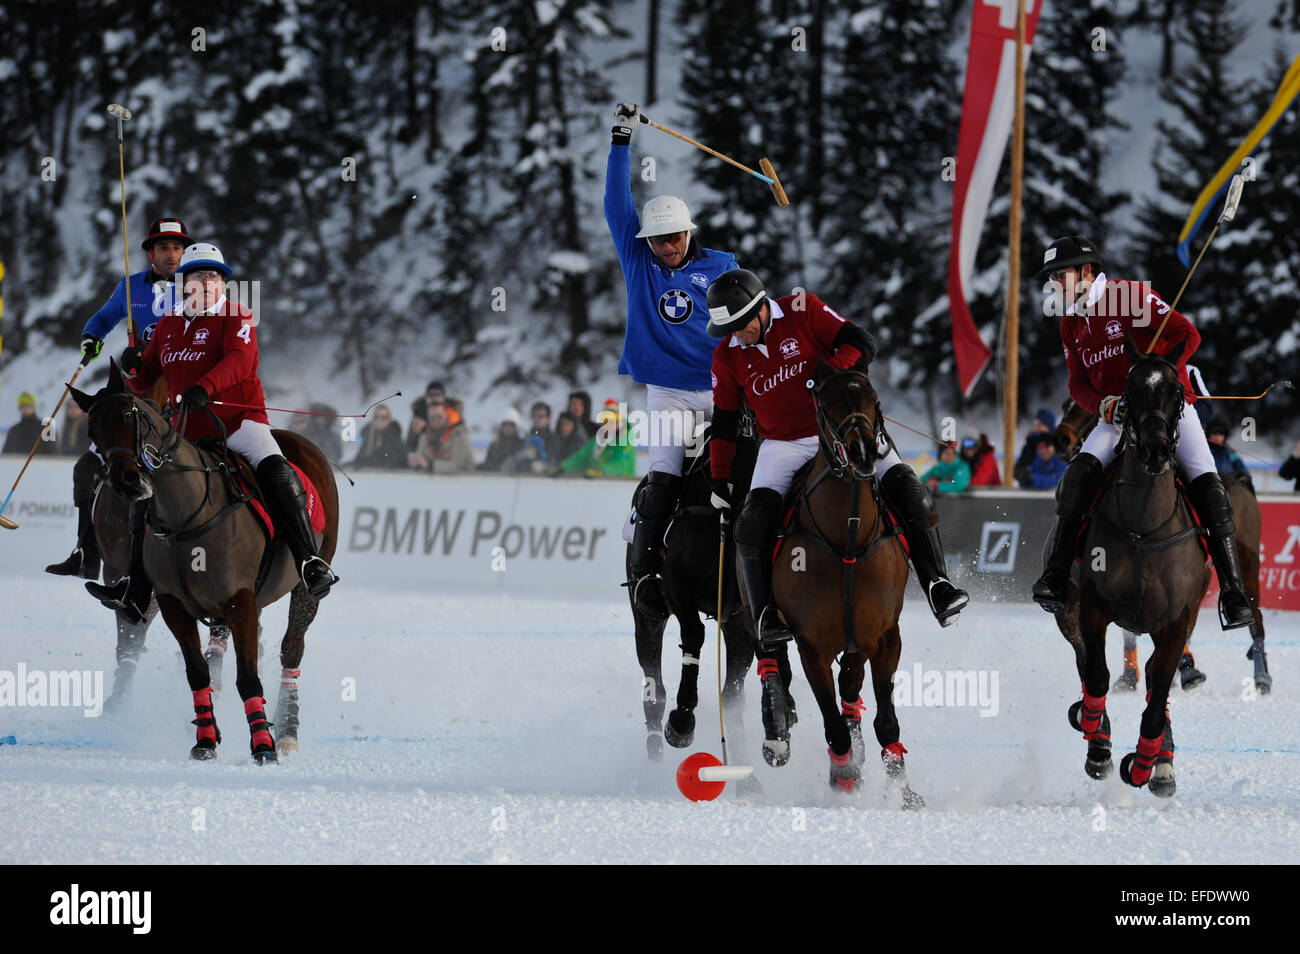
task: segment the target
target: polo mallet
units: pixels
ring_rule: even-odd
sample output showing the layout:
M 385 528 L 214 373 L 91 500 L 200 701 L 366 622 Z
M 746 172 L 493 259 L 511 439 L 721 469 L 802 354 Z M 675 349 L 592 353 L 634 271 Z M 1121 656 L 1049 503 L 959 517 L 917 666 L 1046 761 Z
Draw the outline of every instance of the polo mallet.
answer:
M 1288 379 L 1282 379 L 1271 384 L 1262 392 L 1258 395 L 1251 396 L 1233 395 L 1202 395 L 1206 400 L 1258 400 L 1264 398 L 1269 392 L 1275 388 L 1292 389 L 1294 384 Z
M 119 165 L 121 189 L 121 201 L 124 253 L 124 285 L 128 338 L 128 345 L 135 347 L 136 336 L 129 280 L 130 279 L 124 165 L 123 122 L 132 119 L 132 113 L 125 107 L 118 104 L 111 104 L 106 108 L 117 120 L 117 139 L 119 147 Z
M 1169 310 L 1162 321 L 1145 353 L 1151 354 L 1171 314 L 1175 311 L 1184 291 L 1222 224 L 1233 220 L 1235 216 L 1241 196 L 1244 182 L 1242 175 L 1238 173 L 1233 176 L 1229 186 L 1225 205 L 1214 227 L 1190 269 Z
M 765 182 L 770 188 L 779 206 L 783 208 L 789 206 L 789 200 L 769 160 L 765 157 L 761 158 L 759 164 L 762 172 L 757 171 L 693 139 L 655 122 L 641 113 L 640 118 L 642 122 L 700 149 Z
M 726 782 L 743 780 L 753 774 L 753 767 L 748 765 L 729 765 L 723 708 L 723 640 L 721 624 L 725 573 L 725 550 L 727 522 L 726 509 L 719 509 L 719 543 L 717 597 L 717 692 L 722 754 L 722 762 L 708 752 L 695 753 L 683 760 L 677 770 L 677 784 L 682 794 L 692 801 L 711 800 L 719 796 L 725 787 Z
M 43 440 L 43 433 L 37 439 L 11 489 L 0 507 L 0 528 L 13 530 L 18 528 L 17 524 L 9 518 L 4 516 L 4 512 L 7 508 L 19 483 Z M 65 387 L 63 394 L 47 421 L 55 421 L 59 410 L 85 365 L 80 363 L 71 379 Z

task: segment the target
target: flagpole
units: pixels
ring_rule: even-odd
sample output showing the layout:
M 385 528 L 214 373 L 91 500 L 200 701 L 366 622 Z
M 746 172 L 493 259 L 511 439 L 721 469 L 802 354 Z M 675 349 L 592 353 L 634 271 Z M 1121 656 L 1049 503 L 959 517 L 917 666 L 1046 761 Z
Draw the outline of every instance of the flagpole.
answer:
M 1018 330 L 1021 232 L 1025 80 L 1024 57 L 1026 30 L 1025 0 L 1018 0 L 1015 67 L 1015 106 L 1012 135 L 1011 178 L 1011 206 L 1009 226 L 1009 269 L 1005 316 L 1004 411 L 1003 456 L 1003 485 L 1013 486 L 1018 408 Z

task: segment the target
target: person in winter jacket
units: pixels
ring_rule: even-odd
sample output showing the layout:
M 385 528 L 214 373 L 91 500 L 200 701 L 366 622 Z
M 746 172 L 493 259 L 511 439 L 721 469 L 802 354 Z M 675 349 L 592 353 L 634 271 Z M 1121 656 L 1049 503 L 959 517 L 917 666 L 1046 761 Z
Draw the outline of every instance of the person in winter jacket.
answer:
M 921 481 L 932 493 L 955 494 L 964 492 L 970 484 L 971 480 L 970 468 L 964 459 L 958 457 L 956 449 L 950 443 L 939 447 L 939 462 L 927 470 L 921 477 Z
M 159 218 L 151 223 L 140 246 L 149 256 L 150 267 L 129 276 L 129 285 L 119 280 L 108 300 L 86 321 L 81 338 L 81 365 L 86 366 L 101 353 L 104 339 L 126 317 L 128 296 L 131 302 L 131 312 L 141 345 L 147 342 L 160 317 L 177 311 L 179 304 L 173 280 L 184 249 L 191 241 L 184 223 L 175 218 Z M 101 456 L 88 448 L 80 456 L 73 470 L 73 501 L 78 511 L 78 536 L 76 548 L 66 560 L 46 567 L 46 572 L 95 580 L 100 575 L 100 556 L 93 528 L 91 506 L 95 480 L 102 467 Z
M 642 118 L 637 104 L 621 103 L 616 107 L 607 168 L 604 206 L 606 218 L 624 276 L 627 295 L 627 324 L 619 371 L 646 386 L 649 415 L 649 475 L 633 500 L 637 515 L 629 562 L 629 584 L 638 610 L 653 618 L 666 618 L 669 612 L 661 586 L 662 539 L 681 495 L 685 443 L 693 438 L 697 423 L 708 420 L 713 410 L 711 371 L 714 345 L 706 330 L 709 317 L 705 295 L 710 282 L 737 266 L 732 253 L 702 247 L 696 240 L 696 227 L 686 202 L 677 196 L 661 195 L 646 201 L 638 218 L 630 186 L 630 139 Z
M 607 477 L 634 477 L 636 473 L 636 447 L 629 439 L 625 425 L 616 408 L 605 407 L 598 415 L 598 429 L 595 435 L 580 446 L 577 451 L 560 461 L 553 475 L 566 474 L 580 474 L 590 478 Z
M 227 447 L 248 459 L 277 527 L 282 529 L 305 587 L 317 601 L 339 580 L 319 553 L 307 509 L 307 493 L 279 447 L 269 425 L 258 367 L 259 359 L 255 321 L 250 310 L 227 299 L 224 284 L 233 272 L 218 247 L 204 242 L 187 246 L 177 267 L 185 297 L 181 312 L 161 318 L 145 349 L 127 347 L 120 362 L 135 393 L 146 394 L 165 369 L 170 388 L 179 395 L 180 426 L 186 439 L 221 436 L 205 408 L 212 401 L 211 411 L 225 428 Z M 125 579 L 111 587 L 87 582 L 87 589 L 109 608 L 123 611 L 136 622 L 142 621 L 152 596 L 152 585 L 143 572 L 143 540 L 147 499 L 134 503 L 131 514 L 131 566 Z
M 1037 435 L 1035 458 L 1027 469 L 1030 480 L 1028 488 L 1036 490 L 1052 490 L 1057 486 L 1068 465 L 1056 453 L 1055 445 L 1050 433 Z
M 1254 610 L 1245 591 L 1236 544 L 1232 508 L 1194 406 L 1197 399 L 1185 367 L 1202 340 L 1198 331 L 1186 317 L 1175 311 L 1145 283 L 1107 279 L 1096 244 L 1078 235 L 1059 238 L 1047 248 L 1037 278 L 1054 282 L 1065 304 L 1059 326 L 1067 367 L 1070 398 L 1100 419 L 1058 484 L 1056 514 L 1044 552 L 1044 571 L 1033 587 L 1033 599 L 1054 615 L 1064 607 L 1077 534 L 1100 488 L 1106 466 L 1114 460 L 1125 412 L 1123 396 L 1131 364 L 1125 345 L 1131 339 L 1139 351 L 1166 355 L 1178 350 L 1177 369 L 1185 398 L 1178 422 L 1176 458 L 1188 478 L 1188 495 L 1209 532 L 1208 544 L 1220 585 L 1220 613 L 1225 629 L 1250 626 L 1254 619 Z
M 376 406 L 374 420 L 363 428 L 361 447 L 356 457 L 348 466 L 352 468 L 399 469 L 406 466 L 406 450 L 400 425 L 393 419 L 391 410 L 387 404 Z
M 965 437 L 961 444 L 960 456 L 967 464 L 970 470 L 970 486 L 1001 486 L 1001 481 L 995 451 L 986 434 L 982 433 L 977 438 Z
M 1037 458 L 1038 437 L 1043 434 L 1051 435 L 1056 427 L 1056 419 L 1054 414 L 1049 408 L 1041 408 L 1036 413 L 1032 428 L 1025 440 L 1014 466 L 1013 475 L 1019 487 L 1027 489 L 1031 487 L 1033 482 L 1028 469 Z
M 1297 442 L 1294 452 L 1279 468 L 1279 476 L 1286 480 L 1295 479 L 1295 490 L 1300 493 L 1300 442 Z
M 409 456 L 409 463 L 412 468 L 436 474 L 454 474 L 472 472 L 475 466 L 473 451 L 467 427 L 459 410 L 444 400 L 429 401 L 426 420 L 428 424 L 420 435 L 416 451 Z
M 27 454 L 38 444 L 42 435 L 42 423 L 36 412 L 36 398 L 31 392 L 24 392 L 19 395 L 18 402 L 19 419 L 7 432 L 2 452 L 8 454 Z
M 525 443 L 519 432 L 521 418 L 518 411 L 512 407 L 506 410 L 499 425 L 497 434 L 488 450 L 484 461 L 478 465 L 477 470 L 488 472 L 499 472 L 504 470 L 507 463 L 519 453 Z

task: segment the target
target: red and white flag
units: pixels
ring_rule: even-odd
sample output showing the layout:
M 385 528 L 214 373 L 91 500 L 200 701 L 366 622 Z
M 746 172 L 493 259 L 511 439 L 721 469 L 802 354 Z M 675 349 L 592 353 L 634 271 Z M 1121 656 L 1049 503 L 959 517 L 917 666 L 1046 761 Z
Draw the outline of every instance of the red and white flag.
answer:
M 976 253 L 1013 120 L 1014 100 L 1017 0 L 975 0 L 959 137 L 953 212 L 948 287 L 957 370 L 963 395 L 969 396 L 992 355 L 979 333 L 969 310 L 967 293 L 973 272 Z M 1026 65 L 1042 5 L 1041 0 L 1026 0 L 1026 45 L 1024 53 Z

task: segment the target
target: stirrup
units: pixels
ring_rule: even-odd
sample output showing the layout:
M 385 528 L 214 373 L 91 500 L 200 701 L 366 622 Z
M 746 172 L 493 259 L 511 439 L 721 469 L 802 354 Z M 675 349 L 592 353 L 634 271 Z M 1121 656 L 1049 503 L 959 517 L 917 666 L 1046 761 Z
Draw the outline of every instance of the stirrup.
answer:
M 147 616 L 150 591 L 142 608 L 129 600 L 132 594 L 131 579 L 128 575 L 111 587 L 94 582 L 87 582 L 85 586 L 87 591 L 109 609 L 126 614 L 132 624 L 142 623 Z
M 638 611 L 657 620 L 666 620 L 670 614 L 663 591 L 661 578 L 658 573 L 651 572 L 641 575 L 629 584 L 632 590 L 633 601 Z
M 303 562 L 299 576 L 313 599 L 319 600 L 329 593 L 331 587 L 340 580 L 327 562 L 319 556 L 314 556 Z M 309 573 L 317 577 L 313 582 L 308 580 Z
M 1068 580 L 1058 588 L 1045 575 L 1034 583 L 1032 596 L 1033 600 L 1045 610 L 1054 615 L 1061 612 L 1065 606 L 1067 596 Z
M 782 643 L 792 640 L 794 636 L 793 632 L 779 614 L 776 605 L 769 603 L 761 612 L 756 627 L 758 639 L 765 655 L 771 653 Z
M 929 584 L 926 595 L 932 612 L 943 627 L 949 626 L 956 622 L 959 614 L 969 603 L 969 596 L 965 591 L 958 588 L 945 577 L 938 577 Z M 951 592 L 945 604 L 942 608 L 936 603 L 935 588 L 940 586 L 947 587 Z
M 1244 592 L 1233 590 L 1225 591 L 1221 590 L 1218 603 L 1218 613 L 1222 630 L 1228 630 L 1247 627 L 1254 623 L 1254 615 L 1249 598 Z M 1241 604 L 1231 618 L 1225 609 L 1225 597 L 1230 594 L 1241 597 Z

